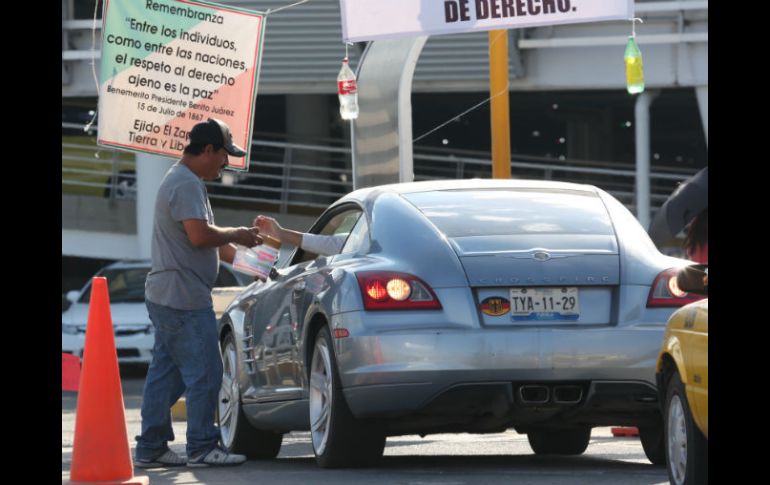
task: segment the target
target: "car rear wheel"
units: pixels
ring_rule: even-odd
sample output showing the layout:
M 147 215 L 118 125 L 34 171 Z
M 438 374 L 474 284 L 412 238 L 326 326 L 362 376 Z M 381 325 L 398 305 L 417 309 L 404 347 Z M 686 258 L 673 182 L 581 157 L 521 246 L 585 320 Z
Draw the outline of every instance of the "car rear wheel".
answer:
M 665 408 L 666 455 L 670 482 L 675 485 L 698 485 L 707 483 L 708 462 L 707 455 L 707 440 L 695 424 L 680 376 L 676 371 L 671 379 L 667 390 Z
M 283 434 L 276 432 L 256 429 L 248 422 L 241 407 L 237 368 L 237 352 L 233 335 L 228 332 L 221 345 L 224 368 L 222 386 L 220 390 L 218 404 L 218 414 L 220 430 L 223 445 L 230 452 L 243 454 L 252 459 L 266 459 L 275 458 L 280 451 Z
M 547 429 L 530 431 L 527 435 L 530 446 L 535 454 L 547 454 L 578 455 L 583 453 L 586 449 L 590 440 L 591 429 L 587 427 L 580 428 L 558 429 L 551 428 Z
M 371 465 L 381 458 L 385 444 L 385 435 L 354 418 L 345 401 L 338 372 L 330 334 L 328 327 L 323 326 L 316 337 L 311 363 L 310 374 L 309 410 L 312 443 L 318 465 L 324 468 L 350 467 Z
M 665 443 L 662 423 L 658 425 L 639 427 L 640 440 L 646 456 L 651 463 L 658 466 L 664 466 L 666 462 L 665 455 Z

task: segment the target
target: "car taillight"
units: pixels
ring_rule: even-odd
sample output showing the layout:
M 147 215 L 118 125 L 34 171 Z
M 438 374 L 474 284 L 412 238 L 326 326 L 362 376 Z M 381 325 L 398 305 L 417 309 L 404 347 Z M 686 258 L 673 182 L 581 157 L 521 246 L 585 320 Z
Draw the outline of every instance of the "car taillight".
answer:
M 361 272 L 356 275 L 362 294 L 365 310 L 388 310 L 441 309 L 441 304 L 432 289 L 424 282 L 415 276 L 404 273 L 390 272 Z
M 705 298 L 704 296 L 685 292 L 679 289 L 676 282 L 676 277 L 680 268 L 671 268 L 660 273 L 656 278 L 652 286 L 648 297 L 647 308 L 662 307 L 680 307 L 693 302 Z

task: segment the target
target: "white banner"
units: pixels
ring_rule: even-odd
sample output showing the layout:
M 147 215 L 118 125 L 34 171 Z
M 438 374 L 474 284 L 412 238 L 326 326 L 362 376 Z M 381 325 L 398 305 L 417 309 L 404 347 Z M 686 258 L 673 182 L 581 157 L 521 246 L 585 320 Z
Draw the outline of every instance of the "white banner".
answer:
M 630 19 L 634 13 L 634 0 L 340 0 L 342 18 L 343 40 L 347 42 L 355 42 L 387 38 L 455 33 L 587 22 Z

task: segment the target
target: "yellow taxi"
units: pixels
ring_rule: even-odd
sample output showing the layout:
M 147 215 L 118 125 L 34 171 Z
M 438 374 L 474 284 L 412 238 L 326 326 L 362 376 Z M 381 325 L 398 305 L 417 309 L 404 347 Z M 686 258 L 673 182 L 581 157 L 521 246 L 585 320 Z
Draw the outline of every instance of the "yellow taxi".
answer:
M 666 460 L 670 482 L 676 485 L 706 484 L 708 480 L 708 298 L 683 306 L 671 315 L 667 325 L 662 346 L 657 359 L 656 375 L 664 423 Z M 706 265 L 692 265 L 681 269 L 676 280 L 676 291 L 707 295 L 708 289 L 708 270 Z

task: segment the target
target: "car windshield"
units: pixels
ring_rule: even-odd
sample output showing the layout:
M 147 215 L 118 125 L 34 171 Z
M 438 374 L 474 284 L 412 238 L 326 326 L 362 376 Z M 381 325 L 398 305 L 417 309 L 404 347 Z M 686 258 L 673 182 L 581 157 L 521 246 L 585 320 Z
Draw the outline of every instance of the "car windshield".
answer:
M 600 198 L 592 192 L 560 189 L 513 189 L 493 190 L 465 190 L 439 191 L 405 194 L 404 197 L 417 207 L 443 233 L 448 237 L 537 234 L 572 234 L 613 235 L 611 220 Z
M 103 270 L 98 276 L 106 277 L 108 284 L 110 303 L 143 303 L 145 300 L 145 280 L 150 268 L 148 267 L 138 267 L 134 268 L 110 269 Z M 79 299 L 79 303 L 89 303 L 90 300 L 91 284 Z

